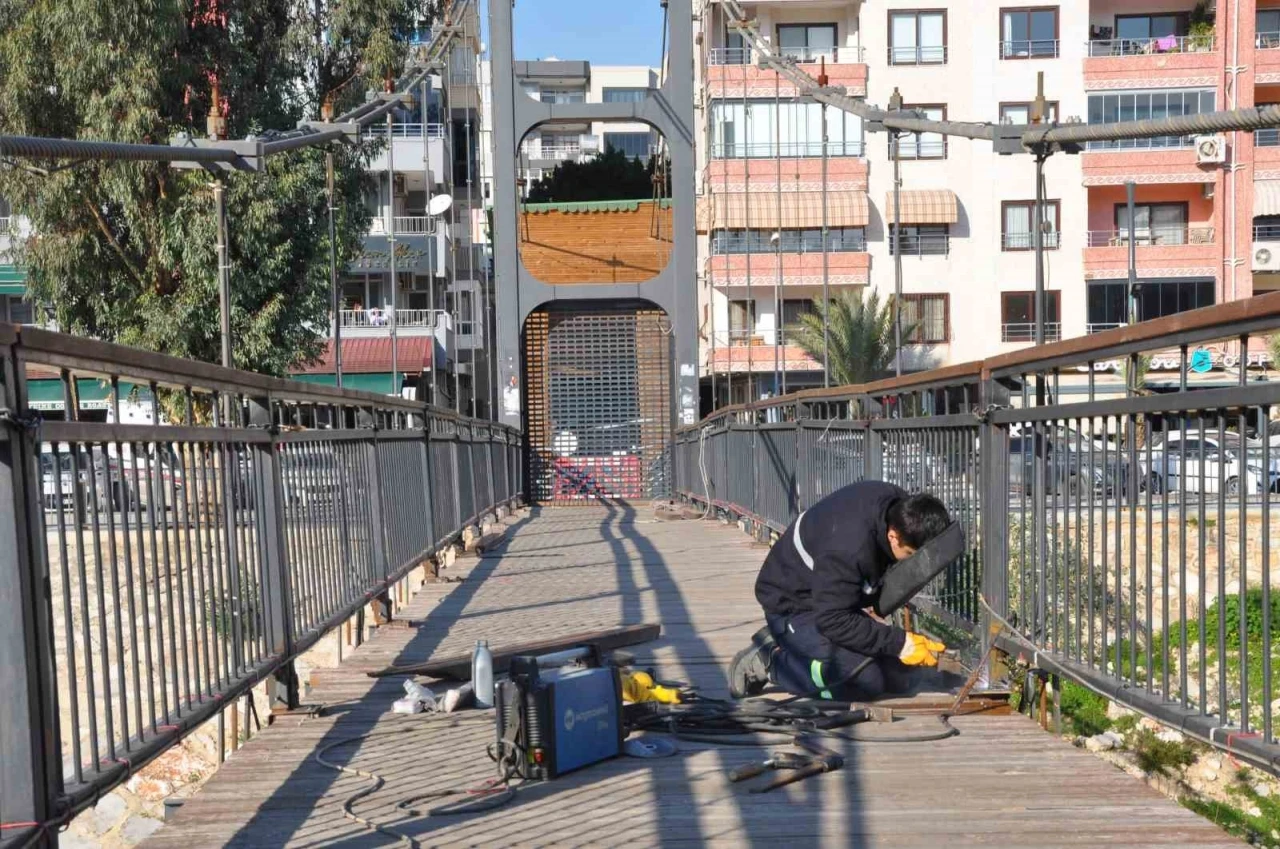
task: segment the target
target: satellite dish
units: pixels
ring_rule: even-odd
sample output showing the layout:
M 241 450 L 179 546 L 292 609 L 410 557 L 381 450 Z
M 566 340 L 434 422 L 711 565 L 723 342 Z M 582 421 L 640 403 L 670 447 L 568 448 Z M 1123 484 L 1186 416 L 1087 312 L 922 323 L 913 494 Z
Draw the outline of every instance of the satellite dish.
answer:
M 429 216 L 436 217 L 440 216 L 447 212 L 451 207 L 454 200 L 449 194 L 443 194 L 432 197 L 427 206 L 427 212 Z

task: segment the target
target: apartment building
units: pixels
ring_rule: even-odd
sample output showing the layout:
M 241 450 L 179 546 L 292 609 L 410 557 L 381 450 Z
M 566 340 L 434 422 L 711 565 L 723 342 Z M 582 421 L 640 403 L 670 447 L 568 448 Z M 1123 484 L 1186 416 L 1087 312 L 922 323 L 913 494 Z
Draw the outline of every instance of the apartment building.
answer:
M 519 85 L 528 96 L 544 103 L 598 103 L 642 101 L 647 90 L 657 86 L 658 69 L 641 66 L 594 66 L 588 61 L 550 59 L 516 62 L 516 74 Z M 646 160 L 655 152 L 658 135 L 647 124 L 628 122 L 592 122 L 588 123 L 560 123 L 547 125 L 521 142 L 518 172 L 525 190 L 564 161 L 581 161 L 611 148 L 618 150 L 635 159 Z
M 484 343 L 491 332 L 493 309 L 480 150 L 487 133 L 483 105 L 478 14 L 473 5 L 456 24 L 460 33 L 445 64 L 416 95 L 413 103 L 393 113 L 390 123 L 365 128 L 366 138 L 386 141 L 367 166 L 375 188 L 365 199 L 373 218 L 361 252 L 340 274 L 340 313 L 344 386 L 417 397 L 469 414 L 488 416 L 492 405 L 491 361 Z M 296 377 L 315 382 L 334 382 L 336 370 L 332 336 L 321 360 L 300 370 Z M 430 30 L 418 29 L 409 38 L 415 45 L 430 42 Z M 393 328 L 396 357 L 392 368 Z M 392 250 L 396 258 L 392 283 Z
M 699 221 L 704 385 L 716 374 L 718 403 L 822 383 L 821 366 L 787 341 L 825 284 L 834 297 L 854 287 L 894 292 L 894 249 L 902 249 L 904 319 L 912 328 L 902 363 L 913 369 L 976 359 L 1029 345 L 1034 336 L 1033 158 L 995 155 L 989 143 L 909 133 L 900 137 L 902 233 L 893 239 L 893 156 L 888 134 L 868 132 L 855 117 L 828 107 L 824 163 L 821 106 L 801 98 L 785 78 L 765 69 L 713 0 L 704 6 L 699 23 Z M 905 104 L 936 118 L 1027 124 L 1038 72 L 1043 72 L 1051 120 L 1099 122 L 1185 114 L 1280 101 L 1280 1 L 1106 0 L 1024 6 L 998 2 L 888 0 L 876 5 L 850 0 L 774 0 L 743 5 L 773 52 L 793 58 L 800 68 L 883 107 L 897 88 Z M 1077 155 L 1054 154 L 1045 166 L 1046 336 L 1051 340 L 1094 332 L 1130 321 L 1127 285 L 1129 225 L 1125 182 L 1135 182 L 1136 318 L 1141 321 L 1280 287 L 1280 137 L 1271 131 L 1091 144 Z M 821 248 L 824 216 L 829 229 L 826 255 Z

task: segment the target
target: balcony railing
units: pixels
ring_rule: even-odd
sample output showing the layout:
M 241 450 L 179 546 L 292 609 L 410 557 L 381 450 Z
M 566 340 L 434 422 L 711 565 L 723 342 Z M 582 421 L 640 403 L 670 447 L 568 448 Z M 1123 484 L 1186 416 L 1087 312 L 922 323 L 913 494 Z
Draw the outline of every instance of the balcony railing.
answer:
M 444 125 L 439 123 L 392 123 L 391 128 L 391 137 L 401 139 L 423 139 L 424 125 L 427 138 L 444 138 Z M 362 136 L 366 139 L 386 139 L 387 129 L 385 122 L 366 126 L 363 130 Z
M 10 235 L 12 225 L 13 227 L 13 218 L 9 216 L 0 216 L 0 236 Z
M 945 159 L 947 152 L 947 142 L 945 138 L 935 139 L 918 139 L 913 136 L 905 136 L 899 140 L 899 159 L 904 160 Z M 892 156 L 892 145 L 890 145 L 890 156 Z
M 1138 247 L 1151 246 L 1169 246 L 1211 244 L 1215 242 L 1215 228 L 1208 226 L 1171 225 L 1154 227 L 1138 227 L 1135 231 L 1135 239 Z M 1127 245 L 1129 236 L 1127 230 L 1088 231 L 1086 244 L 1090 247 L 1118 247 Z
M 945 64 L 947 60 L 947 48 L 944 44 L 936 46 L 888 47 L 887 60 L 889 65 L 936 65 Z
M 1041 40 L 1007 40 L 1000 42 L 1000 58 L 1006 60 L 1048 58 L 1056 58 L 1059 54 L 1059 42 L 1055 40 Z
M 1280 129 L 1276 128 L 1266 128 L 1254 130 L 1254 142 L 1256 147 L 1271 147 L 1280 146 Z
M 784 158 L 822 157 L 822 142 L 818 140 L 808 141 L 775 143 L 771 141 L 755 142 L 720 142 L 712 144 L 712 157 L 718 159 L 751 158 L 759 159 L 780 156 Z M 864 143 L 861 139 L 851 140 L 829 140 L 827 144 L 827 155 L 837 157 L 856 157 L 863 156 L 865 151 Z
M 1021 251 L 1034 250 L 1034 233 L 1028 232 L 1013 232 L 1002 234 L 1002 249 L 1006 251 Z M 1042 233 L 1042 244 L 1045 249 L 1057 249 L 1060 245 L 1060 234 L 1057 230 Z
M 1094 40 L 1087 42 L 1087 56 L 1095 58 L 1169 54 L 1174 53 L 1206 53 L 1213 52 L 1215 48 L 1215 40 L 1213 35 L 1190 35 L 1186 36 L 1167 36 L 1158 38 Z
M 1195 136 L 1163 136 L 1154 138 L 1138 139 L 1130 139 L 1114 141 L 1092 141 L 1086 143 L 1086 150 L 1090 151 L 1111 150 L 1148 150 L 1181 149 L 1193 148 L 1195 144 Z
M 395 326 L 402 328 L 427 328 L 448 325 L 448 312 L 441 310 L 417 309 L 399 309 L 394 311 L 390 309 L 373 307 L 369 309 L 350 310 L 342 310 L 340 314 L 343 328 L 377 328 Z
M 860 46 L 837 46 L 824 48 L 812 47 L 782 47 L 776 49 L 779 55 L 792 59 L 798 63 L 817 63 L 822 60 L 829 64 L 856 64 L 864 61 L 864 49 Z M 712 48 L 709 53 L 709 64 L 713 66 L 738 66 L 754 64 L 753 49 L 746 47 Z
M 1007 343 L 1034 342 L 1036 325 L 1032 322 L 1002 323 L 1002 341 Z M 1044 327 L 1044 338 L 1046 342 L 1055 342 L 1061 340 L 1061 322 L 1045 322 Z
M 1280 32 L 1274 31 L 1258 32 L 1255 37 L 1255 44 L 1258 49 L 1280 49 Z
M 429 216 L 397 216 L 393 219 L 395 235 L 433 235 L 437 229 L 436 219 Z M 371 220 L 369 232 L 372 235 L 387 235 L 386 219 L 380 216 Z
M 1127 326 L 1125 322 L 1093 322 L 1086 324 L 1086 334 L 1092 334 Z
M 1280 224 L 1261 224 L 1253 226 L 1253 241 L 1258 242 L 1267 242 L 1280 241 Z
M 943 256 L 949 254 L 949 234 L 927 234 L 923 235 L 906 235 L 899 237 L 891 237 L 889 241 L 890 255 L 896 255 L 901 242 L 902 256 Z
M 791 254 L 822 254 L 822 247 L 820 239 L 816 240 L 801 238 L 784 233 L 780 243 L 775 245 L 766 237 L 748 237 L 740 234 L 726 235 L 719 235 L 713 238 L 711 245 L 711 255 L 771 255 L 776 253 Z M 828 253 L 848 253 L 865 252 L 867 248 L 864 235 L 838 237 L 832 233 L 828 234 Z

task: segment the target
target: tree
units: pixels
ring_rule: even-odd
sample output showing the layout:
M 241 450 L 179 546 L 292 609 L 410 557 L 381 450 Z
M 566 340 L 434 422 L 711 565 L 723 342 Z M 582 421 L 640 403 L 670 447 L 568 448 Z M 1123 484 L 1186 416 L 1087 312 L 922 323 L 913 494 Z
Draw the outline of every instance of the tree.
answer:
M 133 142 L 164 142 L 179 131 L 203 137 L 215 78 L 230 138 L 293 126 L 301 119 L 318 117 L 320 103 L 332 95 L 338 109 L 362 99 L 366 84 L 374 85 L 403 62 L 404 48 L 393 36 L 423 11 L 421 0 L 324 0 L 304 3 L 291 0 L 0 0 L 0 133 Z M 44 162 L 0 165 L 0 193 L 10 199 L 15 214 L 31 219 L 34 235 L 15 249 L 15 259 L 27 268 L 29 297 L 64 330 L 210 362 L 219 359 L 219 317 L 211 174 L 158 163 L 91 161 L 67 168 Z M 226 173 L 235 365 L 276 374 L 317 355 L 323 343 L 319 330 L 328 326 L 328 247 L 323 150 L 305 149 L 271 158 L 262 173 Z M 364 204 L 368 147 L 337 148 L 337 255 L 342 266 L 358 253 L 370 218 Z
M 830 372 L 833 383 L 844 385 L 866 383 L 885 375 L 891 368 L 897 353 L 894 330 L 894 313 L 892 297 L 881 301 L 879 293 L 873 290 L 846 292 L 826 303 L 819 299 L 814 300 L 814 311 L 801 316 L 801 328 L 793 337 L 793 342 L 819 363 L 824 361 L 824 315 L 830 344 Z M 903 337 L 908 337 L 915 328 L 915 324 L 903 325 Z
M 654 182 L 653 176 L 659 162 L 653 156 L 645 163 L 627 156 L 616 148 L 608 147 L 605 152 L 580 163 L 570 160 L 560 163 L 551 173 L 534 183 L 527 197 L 527 202 L 536 203 L 650 199 L 653 195 Z M 669 168 L 665 168 L 666 185 L 663 197 L 670 197 Z

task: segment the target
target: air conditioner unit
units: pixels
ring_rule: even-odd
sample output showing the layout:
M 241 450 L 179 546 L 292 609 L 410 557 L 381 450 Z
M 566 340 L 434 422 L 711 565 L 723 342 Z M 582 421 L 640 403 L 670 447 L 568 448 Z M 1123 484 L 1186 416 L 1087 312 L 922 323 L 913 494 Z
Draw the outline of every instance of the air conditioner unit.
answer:
M 1224 135 L 1218 134 L 1209 136 L 1199 136 L 1195 138 L 1195 149 L 1198 164 L 1220 164 L 1226 162 L 1226 140 Z
M 1254 271 L 1280 271 L 1280 244 L 1275 247 L 1256 247 L 1254 250 L 1252 267 Z

